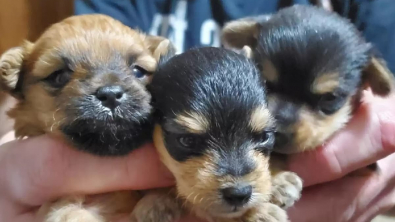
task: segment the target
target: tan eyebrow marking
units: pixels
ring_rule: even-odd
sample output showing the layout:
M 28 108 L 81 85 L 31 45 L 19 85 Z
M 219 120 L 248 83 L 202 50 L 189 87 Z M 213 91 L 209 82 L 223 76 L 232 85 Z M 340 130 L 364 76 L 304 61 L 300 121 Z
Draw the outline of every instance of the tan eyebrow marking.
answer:
M 185 114 L 179 115 L 175 118 L 175 122 L 187 128 L 188 131 L 192 133 L 200 133 L 198 134 L 204 133 L 208 130 L 209 126 L 209 123 L 205 116 L 202 115 L 194 112 L 190 112 Z
M 316 94 L 323 94 L 331 92 L 335 90 L 339 85 L 339 73 L 335 72 L 331 73 L 326 73 L 316 78 L 313 83 L 311 87 L 311 91 Z

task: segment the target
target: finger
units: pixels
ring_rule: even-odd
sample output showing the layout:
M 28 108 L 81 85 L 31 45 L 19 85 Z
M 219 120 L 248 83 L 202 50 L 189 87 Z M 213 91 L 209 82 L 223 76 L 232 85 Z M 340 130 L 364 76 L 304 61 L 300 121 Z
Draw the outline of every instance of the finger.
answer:
M 364 177 L 348 176 L 336 181 L 309 187 L 304 190 L 301 200 L 293 207 L 288 210 L 291 221 L 299 222 L 314 221 L 330 222 L 335 221 L 339 222 L 354 221 L 370 221 L 365 219 L 371 218 L 383 211 L 394 203 L 394 186 L 393 182 L 395 175 L 391 170 L 391 166 L 395 160 L 395 154 L 394 154 L 378 162 L 381 173 L 375 173 Z M 311 209 L 315 209 L 313 212 Z
M 11 131 L 7 133 L 2 137 L 0 139 L 0 145 L 1 145 L 8 142 L 15 140 L 14 131 Z
M 395 152 L 395 117 L 395 97 L 393 96 L 384 100 L 371 96 L 368 91 L 363 94 L 365 99 L 349 124 L 322 147 L 310 152 L 308 152 L 289 156 L 289 164 L 290 170 L 295 172 L 304 179 L 305 186 L 307 186 L 329 181 L 340 178 L 353 171 L 373 163 L 394 152 Z
M 32 206 L 38 206 L 51 199 L 70 194 L 86 194 L 128 189 L 146 189 L 154 187 L 166 186 L 174 183 L 171 175 L 161 163 L 154 149 L 150 144 L 134 151 L 130 155 L 123 157 L 99 157 L 85 153 L 80 152 L 67 146 L 59 141 L 54 140 L 47 136 L 41 136 L 21 141 L 14 141 L 3 145 L 0 149 L 0 187 L 0 191 L 4 190 L 8 191 L 6 195 L 17 200 L 22 204 L 26 204 Z

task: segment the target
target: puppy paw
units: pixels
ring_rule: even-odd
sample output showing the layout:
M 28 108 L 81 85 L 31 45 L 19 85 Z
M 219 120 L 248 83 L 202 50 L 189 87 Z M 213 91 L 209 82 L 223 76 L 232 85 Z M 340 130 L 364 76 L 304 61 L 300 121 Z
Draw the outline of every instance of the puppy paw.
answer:
M 15 88 L 19 75 L 23 61 L 23 51 L 22 47 L 16 47 L 10 49 L 3 54 L 0 58 L 0 78 L 2 84 L 1 85 L 7 89 L 11 89 Z
M 272 189 L 272 198 L 270 202 L 277 205 L 284 209 L 286 209 L 291 206 L 293 206 L 296 201 L 301 197 L 301 192 L 303 187 L 303 183 L 301 178 L 296 174 L 292 172 L 281 172 L 273 177 Z
M 180 218 L 182 210 L 181 206 L 174 196 L 168 194 L 164 192 L 153 192 L 149 193 L 145 196 L 138 202 L 131 215 L 131 222 L 172 222 L 176 221 Z
M 244 216 L 246 217 L 241 219 L 242 222 L 289 222 L 288 217 L 286 211 L 278 206 L 274 204 L 270 203 L 266 203 L 261 206 L 257 211 L 252 211 Z
M 105 222 L 105 219 L 99 215 L 95 213 L 77 206 L 67 206 L 69 207 L 65 207 L 51 211 L 43 221 L 44 222 Z

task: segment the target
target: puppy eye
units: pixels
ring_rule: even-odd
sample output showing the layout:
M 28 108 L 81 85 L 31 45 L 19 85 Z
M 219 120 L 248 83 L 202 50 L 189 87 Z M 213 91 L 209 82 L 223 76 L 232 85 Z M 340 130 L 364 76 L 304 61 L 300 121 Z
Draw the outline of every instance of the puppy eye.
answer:
M 323 102 L 332 102 L 336 100 L 337 98 L 337 96 L 333 93 L 327 93 L 323 95 L 322 96 L 320 100 Z
M 54 72 L 46 78 L 43 80 L 48 83 L 53 87 L 58 88 L 60 88 L 66 85 L 69 81 L 71 79 L 72 71 L 68 69 L 61 69 Z
M 275 139 L 274 132 L 270 131 L 266 131 L 262 133 L 258 135 L 257 134 L 256 141 L 257 139 L 259 149 L 265 150 L 269 150 L 273 148 Z
M 197 142 L 197 139 L 191 136 L 181 136 L 177 139 L 179 144 L 184 147 L 189 148 L 193 147 Z
M 326 115 L 330 115 L 334 113 L 340 108 L 343 103 L 340 101 L 343 101 L 340 96 L 334 93 L 326 93 L 319 98 L 318 107 L 321 112 Z
M 148 71 L 147 71 L 141 67 L 136 65 L 132 68 L 134 69 L 132 70 L 134 75 L 135 75 L 136 78 L 141 78 L 145 77 L 148 73 Z

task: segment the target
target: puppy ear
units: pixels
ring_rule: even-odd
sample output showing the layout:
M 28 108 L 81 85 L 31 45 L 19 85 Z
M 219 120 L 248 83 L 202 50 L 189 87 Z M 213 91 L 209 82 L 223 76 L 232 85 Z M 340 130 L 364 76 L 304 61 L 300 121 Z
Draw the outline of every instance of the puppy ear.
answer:
M 30 52 L 33 46 L 33 43 L 26 41 L 25 43 L 18 47 L 11 48 L 3 53 L 0 58 L 0 89 L 9 93 L 14 96 L 18 98 L 20 97 L 20 83 L 22 77 L 23 69 L 23 65 L 25 61 L 26 57 Z
M 157 36 L 147 36 L 147 40 L 149 44 L 149 49 L 152 53 L 154 57 L 157 61 L 163 62 L 174 56 L 176 53 L 176 49 L 174 45 L 167 39 L 163 37 Z
M 221 39 L 224 46 L 228 48 L 241 48 L 246 45 L 253 47 L 255 46 L 260 29 L 260 27 L 262 24 L 270 19 L 271 15 L 261 15 L 263 16 L 249 17 L 229 22 L 225 24 L 222 30 L 222 34 Z
M 248 59 L 252 59 L 253 57 L 253 52 L 250 46 L 246 45 L 244 47 L 240 49 L 238 48 L 230 48 L 228 49 L 236 53 L 244 56 L 248 58 Z
M 393 74 L 388 68 L 385 61 L 375 56 L 370 59 L 368 66 L 363 70 L 363 81 L 369 85 L 374 93 L 381 96 L 385 96 L 391 93 L 394 89 L 394 76 Z

